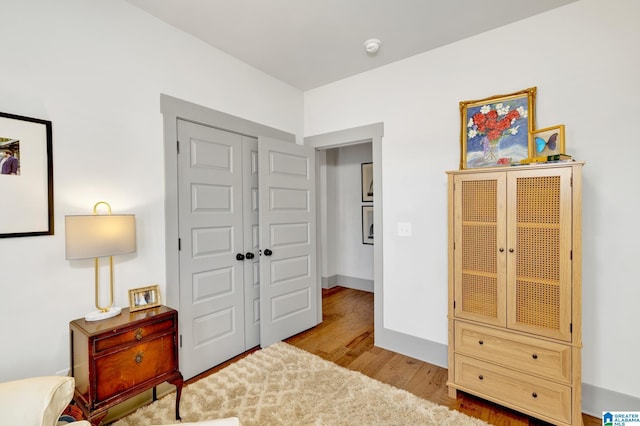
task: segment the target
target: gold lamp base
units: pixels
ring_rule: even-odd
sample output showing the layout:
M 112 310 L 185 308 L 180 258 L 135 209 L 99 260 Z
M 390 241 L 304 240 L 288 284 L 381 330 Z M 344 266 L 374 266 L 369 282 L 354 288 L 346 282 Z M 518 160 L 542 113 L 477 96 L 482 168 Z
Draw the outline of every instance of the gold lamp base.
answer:
M 91 312 L 85 315 L 85 321 L 97 321 L 102 320 L 116 316 L 120 314 L 122 309 L 119 307 L 112 307 L 106 310 L 100 310 Z

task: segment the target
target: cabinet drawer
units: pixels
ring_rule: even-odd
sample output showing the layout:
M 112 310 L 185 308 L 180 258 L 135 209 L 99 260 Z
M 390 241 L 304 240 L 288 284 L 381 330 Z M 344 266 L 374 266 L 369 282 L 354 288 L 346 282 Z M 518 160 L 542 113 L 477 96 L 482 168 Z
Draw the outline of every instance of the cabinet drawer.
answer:
M 103 401 L 124 391 L 135 387 L 148 380 L 157 378 L 163 374 L 173 371 L 177 369 L 177 360 L 174 348 L 173 335 L 169 335 L 150 340 L 139 344 L 130 346 L 124 349 L 96 359 L 95 366 L 97 397 L 97 401 Z
M 156 334 L 172 330 L 174 326 L 174 318 L 168 318 L 168 319 L 139 327 L 128 329 L 116 334 L 110 335 L 107 337 L 102 337 L 95 340 L 95 352 L 99 352 L 116 346 L 122 344 L 140 341 L 145 338 Z
M 547 381 L 486 362 L 456 354 L 455 359 L 455 380 L 456 384 L 478 393 L 478 396 L 484 397 L 517 409 L 527 410 L 533 413 L 565 423 L 571 423 L 571 387 Z
M 456 322 L 455 329 L 455 352 L 507 366 L 514 369 L 559 381 L 570 383 L 571 377 L 571 348 L 566 345 L 545 341 L 511 333 L 462 322 Z

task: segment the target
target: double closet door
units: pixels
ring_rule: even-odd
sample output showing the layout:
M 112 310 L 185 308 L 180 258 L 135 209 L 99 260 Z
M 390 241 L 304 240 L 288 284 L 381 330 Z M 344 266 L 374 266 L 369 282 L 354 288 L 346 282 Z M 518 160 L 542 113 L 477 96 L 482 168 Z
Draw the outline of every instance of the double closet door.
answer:
M 178 119 L 178 168 L 179 290 L 179 304 L 181 339 L 180 368 L 186 379 L 192 377 L 257 345 L 266 346 L 314 326 L 317 322 L 317 289 L 315 245 L 315 168 L 314 149 L 266 138 L 254 138 Z

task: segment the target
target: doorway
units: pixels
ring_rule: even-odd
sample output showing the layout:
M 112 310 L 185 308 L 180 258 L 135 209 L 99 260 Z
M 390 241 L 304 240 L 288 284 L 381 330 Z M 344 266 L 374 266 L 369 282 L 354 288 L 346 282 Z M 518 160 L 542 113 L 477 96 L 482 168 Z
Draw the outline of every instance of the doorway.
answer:
M 317 151 L 316 159 L 318 174 L 317 184 L 318 226 L 318 265 L 322 264 L 327 256 L 328 245 L 326 240 L 327 226 L 327 211 L 326 188 L 322 188 L 322 181 L 327 179 L 322 176 L 322 170 L 326 168 L 327 161 L 326 157 L 327 149 L 347 146 L 370 142 L 372 146 L 373 168 L 373 190 L 374 194 L 373 213 L 375 224 L 375 242 L 373 246 L 373 261 L 374 265 L 373 278 L 374 308 L 374 339 L 377 340 L 379 333 L 384 333 L 383 322 L 383 221 L 382 208 L 383 202 L 382 183 L 382 140 L 384 129 L 384 123 L 376 123 L 368 125 L 307 137 L 303 140 L 305 144 L 314 147 Z M 322 303 L 322 296 L 317 300 Z M 321 306 L 318 312 L 322 315 Z M 322 287 L 319 281 L 318 289 Z M 318 322 L 323 321 L 320 316 Z M 320 280 L 320 273 L 317 279 Z
M 373 293 L 374 251 L 373 190 L 367 182 L 372 183 L 370 170 L 373 163 L 371 142 L 364 142 L 357 144 L 330 148 L 323 151 L 326 155 L 326 170 L 321 170 L 317 179 L 322 179 L 319 188 L 325 193 L 326 205 L 320 208 L 321 214 L 325 220 L 322 225 L 327 232 L 322 232 L 323 242 L 326 241 L 320 268 L 323 289 L 332 288 L 337 285 L 344 287 Z

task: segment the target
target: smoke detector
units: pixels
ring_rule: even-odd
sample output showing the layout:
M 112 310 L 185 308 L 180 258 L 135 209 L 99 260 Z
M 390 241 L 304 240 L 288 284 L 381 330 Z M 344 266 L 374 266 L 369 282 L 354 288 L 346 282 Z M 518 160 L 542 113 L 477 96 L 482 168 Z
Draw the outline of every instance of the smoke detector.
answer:
M 373 38 L 365 41 L 364 45 L 366 52 L 370 55 L 375 55 L 378 51 L 382 42 L 378 39 Z

